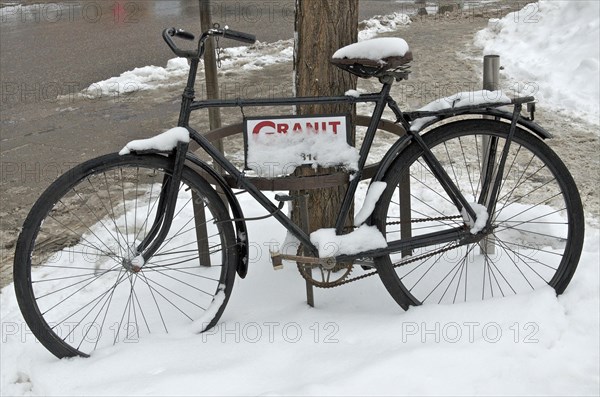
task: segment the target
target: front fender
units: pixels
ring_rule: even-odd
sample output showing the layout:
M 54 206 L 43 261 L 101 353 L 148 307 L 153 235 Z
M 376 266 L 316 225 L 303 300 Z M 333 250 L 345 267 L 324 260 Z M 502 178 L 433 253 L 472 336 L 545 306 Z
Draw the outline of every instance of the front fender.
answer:
M 236 197 L 227 183 L 220 174 L 216 172 L 213 168 L 189 151 L 186 155 L 186 160 L 190 162 L 202 170 L 200 173 L 209 183 L 218 185 L 226 199 L 231 209 L 234 220 L 238 251 L 238 263 L 235 270 L 242 279 L 246 277 L 248 269 L 249 252 L 247 227 L 245 221 L 243 221 L 244 217 L 240 204 Z

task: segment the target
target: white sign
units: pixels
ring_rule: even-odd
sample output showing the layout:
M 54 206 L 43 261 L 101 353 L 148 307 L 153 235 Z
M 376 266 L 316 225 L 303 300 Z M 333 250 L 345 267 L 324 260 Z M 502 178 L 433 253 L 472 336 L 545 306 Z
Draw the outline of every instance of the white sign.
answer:
M 298 166 L 302 164 L 316 164 L 326 166 L 342 165 L 349 166 L 354 162 L 355 149 L 348 145 L 349 123 L 347 115 L 329 115 L 325 116 L 293 116 L 245 119 L 246 166 L 262 175 L 270 175 L 274 177 L 283 174 L 290 174 Z

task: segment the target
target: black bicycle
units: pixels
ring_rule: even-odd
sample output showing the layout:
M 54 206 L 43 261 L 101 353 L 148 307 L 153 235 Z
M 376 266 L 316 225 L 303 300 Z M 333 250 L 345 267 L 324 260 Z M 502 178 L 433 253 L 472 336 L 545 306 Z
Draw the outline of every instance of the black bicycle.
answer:
M 363 78 L 375 77 L 383 84 L 379 93 L 325 97 L 274 98 L 195 101 L 194 82 L 206 39 L 213 36 L 254 43 L 253 35 L 215 27 L 201 35 L 196 50 L 182 50 L 173 43 L 172 37 L 194 40 L 194 35 L 175 28 L 164 30 L 163 38 L 176 55 L 190 59 L 189 77 L 183 94 L 178 127 L 155 138 L 133 142 L 120 154 L 110 154 L 82 163 L 57 179 L 41 196 L 30 211 L 17 242 L 14 265 L 14 286 L 23 317 L 40 342 L 57 357 L 87 356 L 98 347 L 137 340 L 149 333 L 165 333 L 184 327 L 201 332 L 217 324 L 232 293 L 236 273 L 243 279 L 248 269 L 249 250 L 246 220 L 236 195 L 246 191 L 299 241 L 298 250 L 272 254 L 276 266 L 283 260 L 297 261 L 301 274 L 313 285 L 331 288 L 377 273 L 394 300 L 403 308 L 426 303 L 451 303 L 507 296 L 549 286 L 562 293 L 573 276 L 580 257 L 584 235 L 584 217 L 579 193 L 571 175 L 559 157 L 543 142 L 552 136 L 533 121 L 533 98 L 497 99 L 462 105 L 459 100 L 435 110 L 402 112 L 389 94 L 393 83 L 407 78 L 412 54 L 397 41 L 398 49 L 379 59 L 353 57 L 356 47 L 349 46 L 332 62 Z M 299 200 L 299 196 L 279 194 L 275 204 L 262 193 L 248 168 L 234 166 L 206 137 L 189 126 L 190 112 L 205 108 L 373 103 L 374 109 L 353 165 L 348 165 L 347 188 L 333 232 L 308 234 L 282 211 L 286 201 Z M 346 114 L 299 118 L 246 118 L 248 150 L 256 141 L 301 131 L 342 134 L 351 128 L 352 119 Z M 365 166 L 376 132 L 390 125 L 400 135 L 377 166 Z M 348 219 L 360 180 L 371 179 L 364 207 L 351 227 Z M 188 148 L 192 139 L 213 158 L 213 166 L 200 159 Z M 396 115 L 394 123 L 381 120 L 386 106 Z

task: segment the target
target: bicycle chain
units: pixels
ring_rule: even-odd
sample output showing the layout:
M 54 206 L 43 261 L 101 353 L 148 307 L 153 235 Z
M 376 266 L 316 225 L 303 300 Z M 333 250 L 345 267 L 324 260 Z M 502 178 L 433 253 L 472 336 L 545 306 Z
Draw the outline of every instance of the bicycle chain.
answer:
M 316 284 L 300 270 L 301 275 L 306 281 L 319 288 L 327 289 L 336 287 L 347 284 L 367 278 L 377 274 L 378 270 L 376 270 L 369 273 L 328 284 Z M 444 248 L 406 260 L 392 264 L 392 267 L 395 268 L 428 258 L 441 253 L 446 252 L 457 247 L 453 244 L 452 246 Z M 444 217 L 420 219 L 416 219 L 409 221 L 399 221 L 386 223 L 386 225 L 390 225 L 412 223 L 420 223 L 429 221 L 450 220 L 458 218 L 462 216 L 447 216 L 449 217 Z M 301 266 L 299 262 L 297 266 Z
M 441 253 L 446 252 L 457 247 L 454 245 L 449 247 L 448 247 L 425 254 L 417 257 L 402 261 L 392 265 L 393 268 L 395 268 L 428 258 Z M 378 272 L 376 269 L 375 271 L 351 278 L 327 285 L 314 285 L 318 287 L 325 289 L 332 288 L 358 281 L 377 274 Z M 304 279 L 310 282 L 310 279 L 308 279 L 302 275 Z
M 413 223 L 420 223 L 432 221 L 436 221 L 451 220 L 455 219 L 462 218 L 461 214 L 456 216 L 451 216 L 432 218 L 412 219 L 409 221 L 403 221 L 387 222 L 386 225 L 393 225 Z

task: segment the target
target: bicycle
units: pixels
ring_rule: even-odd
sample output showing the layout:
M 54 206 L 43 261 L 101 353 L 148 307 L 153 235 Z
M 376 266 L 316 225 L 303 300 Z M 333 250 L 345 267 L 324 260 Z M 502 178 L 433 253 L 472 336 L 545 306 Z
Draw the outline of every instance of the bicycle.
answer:
M 135 340 L 150 332 L 168 332 L 185 326 L 200 333 L 216 325 L 232 293 L 236 273 L 243 279 L 248 271 L 249 251 L 246 221 L 233 187 L 249 194 L 301 242 L 296 253 L 273 253 L 274 267 L 286 259 L 297 262 L 303 276 L 317 286 L 332 287 L 377 274 L 394 300 L 403 308 L 424 303 L 450 303 L 507 296 L 549 286 L 561 295 L 577 268 L 584 238 L 584 215 L 576 184 L 559 157 L 543 142 L 552 136 L 534 122 L 534 97 L 482 101 L 464 106 L 453 104 L 437 109 L 402 112 L 389 93 L 393 83 L 407 78 L 412 57 L 407 47 L 379 60 L 342 56 L 333 59 L 334 64 L 363 78 L 375 77 L 383 84 L 379 93 L 323 97 L 273 98 L 195 101 L 194 84 L 207 37 L 221 37 L 253 44 L 254 35 L 217 27 L 202 33 L 195 50 L 180 50 L 171 37 L 195 40 L 193 35 L 177 28 L 165 29 L 162 37 L 176 55 L 190 59 L 190 70 L 182 98 L 178 127 L 158 137 L 128 144 L 124 152 L 105 155 L 82 163 L 57 179 L 39 198 L 26 219 L 16 247 L 14 263 L 14 286 L 22 314 L 37 339 L 57 357 L 88 356 L 98 347 Z M 328 237 L 307 233 L 281 210 L 286 202 L 302 198 L 279 194 L 277 206 L 257 188 L 245 170 L 239 170 L 204 136 L 188 125 L 192 111 L 214 107 L 232 107 L 375 103 L 333 232 L 328 232 L 339 245 L 333 254 L 323 253 Z M 396 116 L 395 123 L 403 132 L 374 170 L 367 174 L 365 162 L 387 106 Z M 349 230 L 347 222 L 359 181 L 368 177 L 371 181 L 364 207 Z M 187 149 L 194 140 L 224 172 L 218 172 Z M 362 267 L 365 273 L 351 280 L 347 274 L 355 267 Z M 343 50 L 346 55 L 354 53 L 357 43 Z M 360 240 L 362 245 L 359 249 L 351 242 Z M 530 116 L 521 115 L 525 105 Z

